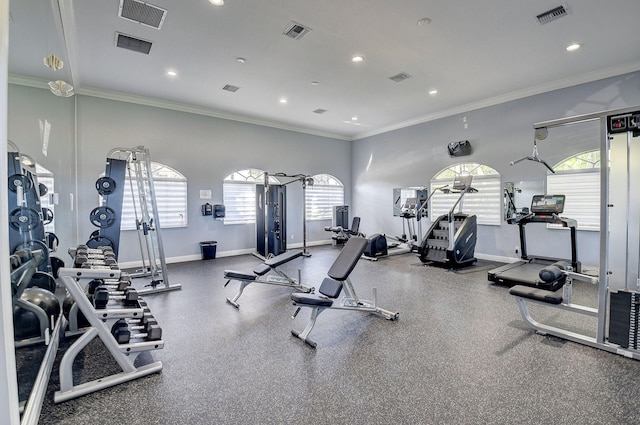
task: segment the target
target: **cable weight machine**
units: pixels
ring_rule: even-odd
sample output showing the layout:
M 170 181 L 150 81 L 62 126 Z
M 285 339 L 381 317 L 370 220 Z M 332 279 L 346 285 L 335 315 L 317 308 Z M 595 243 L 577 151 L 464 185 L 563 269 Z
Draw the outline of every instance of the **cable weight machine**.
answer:
M 107 155 L 105 175 L 96 181 L 96 188 L 102 197 L 102 205 L 91 211 L 90 221 L 100 229 L 93 233 L 87 244 L 90 248 L 103 245 L 112 247 L 117 258 L 119 250 L 122 210 L 125 191 L 130 191 L 142 264 L 142 268 L 129 275 L 134 278 L 151 277 L 150 282 L 137 292 L 141 294 L 162 292 L 181 289 L 179 284 L 170 284 L 167 270 L 162 238 L 149 150 L 142 145 L 132 148 L 114 148 Z
M 311 256 L 307 249 L 306 202 L 306 188 L 314 184 L 313 178 L 307 175 L 279 173 L 271 174 L 264 172 L 264 184 L 256 184 L 256 251 L 255 255 L 261 259 L 265 259 L 282 254 L 286 251 L 286 186 L 297 181 L 302 182 L 303 238 L 303 256 L 307 257 Z M 269 182 L 270 176 L 291 179 L 283 184 L 274 184 Z

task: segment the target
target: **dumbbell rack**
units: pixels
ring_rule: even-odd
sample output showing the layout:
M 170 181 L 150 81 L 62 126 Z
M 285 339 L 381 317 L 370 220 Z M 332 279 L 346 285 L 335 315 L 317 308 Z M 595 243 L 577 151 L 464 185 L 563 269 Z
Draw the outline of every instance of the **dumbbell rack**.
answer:
M 74 299 L 79 311 L 83 313 L 90 325 L 84 332 L 66 351 L 60 363 L 60 390 L 54 393 L 54 402 L 59 403 L 97 391 L 137 379 L 162 370 L 162 362 L 158 361 L 145 365 L 136 367 L 134 363 L 138 355 L 143 352 L 164 348 L 164 340 L 149 341 L 139 340 L 125 344 L 118 344 L 111 332 L 112 325 L 119 319 L 133 319 L 142 318 L 144 314 L 144 307 L 139 303 L 133 307 L 110 302 L 105 309 L 95 309 L 85 293 L 84 288 L 91 280 L 96 279 L 108 280 L 121 278 L 121 270 L 104 269 L 62 268 L 58 271 L 63 284 Z M 122 370 L 122 372 L 91 381 L 79 384 L 73 384 L 73 365 L 76 358 L 89 343 L 97 337 L 99 338 Z

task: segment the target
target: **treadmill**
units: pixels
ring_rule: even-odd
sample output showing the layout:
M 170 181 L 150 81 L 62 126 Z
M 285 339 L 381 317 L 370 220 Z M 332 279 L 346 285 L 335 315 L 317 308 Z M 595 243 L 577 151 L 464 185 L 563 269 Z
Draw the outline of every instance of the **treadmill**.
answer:
M 535 195 L 532 199 L 530 213 L 521 217 L 513 217 L 508 220 L 508 224 L 517 224 L 519 228 L 521 251 L 521 261 L 504 265 L 488 272 L 488 281 L 509 285 L 522 285 L 554 291 L 562 287 L 566 281 L 567 276 L 563 275 L 553 282 L 543 282 L 539 277 L 540 270 L 556 262 L 561 269 L 570 264 L 576 274 L 581 272 L 581 265 L 577 258 L 576 231 L 577 224 L 576 220 L 559 216 L 564 210 L 565 195 Z M 571 241 L 571 260 L 554 258 L 529 256 L 527 252 L 525 226 L 530 223 L 554 224 L 569 228 Z

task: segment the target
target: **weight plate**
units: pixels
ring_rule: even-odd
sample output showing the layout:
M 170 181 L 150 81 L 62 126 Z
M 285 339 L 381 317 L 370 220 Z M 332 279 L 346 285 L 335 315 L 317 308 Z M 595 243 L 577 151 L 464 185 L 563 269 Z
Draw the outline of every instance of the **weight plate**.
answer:
M 32 208 L 23 207 L 13 210 L 10 214 L 9 219 L 11 227 L 21 232 L 27 232 L 37 227 L 41 222 L 40 213 Z
M 99 235 L 97 236 L 91 237 L 87 242 L 86 244 L 88 248 L 97 249 L 98 247 L 107 246 L 114 248 L 115 244 L 114 244 L 113 240 L 106 236 L 103 236 Z
M 96 182 L 96 188 L 99 194 L 105 196 L 103 195 L 108 195 L 114 192 L 116 188 L 116 182 L 111 178 L 106 176 L 104 177 L 100 177 Z
M 40 260 L 37 265 L 40 266 L 49 262 L 49 251 L 47 245 L 43 242 L 39 240 L 31 240 L 20 244 L 14 249 L 14 253 L 18 253 L 22 249 L 28 249 L 32 251 L 41 250 L 43 254 Z
M 45 196 L 48 192 L 48 190 L 47 186 L 42 183 L 39 183 L 39 196 L 41 197 Z
M 46 208 L 42 208 L 43 222 L 44 225 L 48 225 L 52 222 L 54 218 L 54 214 L 52 210 L 51 209 L 44 207 Z
M 20 174 L 15 174 L 10 176 L 8 182 L 9 189 L 14 192 L 17 192 L 17 187 L 22 187 L 24 191 L 30 189 L 32 186 L 31 178 L 30 180 L 26 175 Z
M 90 214 L 90 219 L 91 223 L 97 227 L 101 228 L 105 228 L 109 227 L 114 224 L 116 219 L 116 215 L 115 211 L 111 208 L 106 206 L 101 206 L 93 209 Z

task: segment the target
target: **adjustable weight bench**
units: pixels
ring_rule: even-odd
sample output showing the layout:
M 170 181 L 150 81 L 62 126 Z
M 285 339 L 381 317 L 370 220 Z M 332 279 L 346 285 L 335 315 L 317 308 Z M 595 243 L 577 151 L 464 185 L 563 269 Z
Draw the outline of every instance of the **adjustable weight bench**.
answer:
M 313 328 L 319 314 L 326 309 L 332 309 L 351 310 L 374 313 L 388 320 L 397 320 L 399 312 L 393 312 L 377 307 L 376 302 L 376 288 L 373 289 L 373 301 L 361 300 L 356 294 L 349 276 L 363 253 L 368 243 L 367 239 L 360 237 L 351 237 L 341 251 L 328 272 L 328 277 L 324 279 L 319 289 L 319 294 L 305 294 L 295 293 L 291 295 L 293 305 L 298 307 L 293 315 L 294 319 L 302 307 L 307 307 L 312 309 L 310 320 L 302 332 L 291 330 L 292 335 L 302 339 L 305 343 L 314 348 L 316 347 L 316 343 L 307 337 Z M 339 300 L 337 299 L 344 288 L 345 295 Z
M 276 269 L 281 265 L 301 256 L 304 251 L 297 250 L 293 251 L 288 251 L 284 253 L 266 260 L 249 272 L 244 271 L 228 270 L 224 270 L 224 277 L 228 281 L 224 284 L 225 288 L 231 280 L 240 280 L 240 287 L 235 296 L 231 299 L 227 298 L 227 302 L 237 308 L 239 308 L 237 301 L 247 286 L 252 283 L 259 283 L 290 287 L 295 290 L 307 293 L 313 292 L 315 288 L 300 284 L 300 275 L 297 281 L 286 275 L 283 271 Z M 271 271 L 274 271 L 277 275 L 264 276 Z

